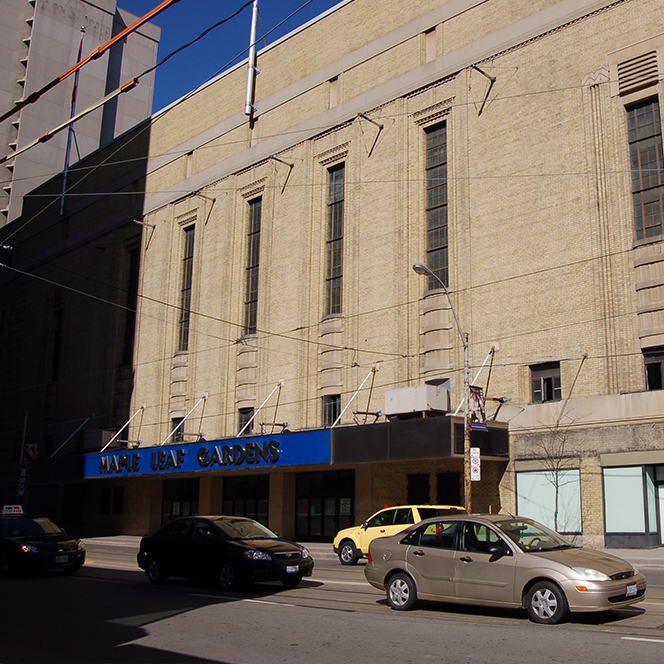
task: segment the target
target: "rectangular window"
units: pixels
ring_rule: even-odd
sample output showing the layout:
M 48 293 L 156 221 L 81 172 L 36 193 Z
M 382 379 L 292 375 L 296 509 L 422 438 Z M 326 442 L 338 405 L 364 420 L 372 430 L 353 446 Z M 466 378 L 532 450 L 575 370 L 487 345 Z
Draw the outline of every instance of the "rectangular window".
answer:
M 250 421 L 254 414 L 254 408 L 242 408 L 238 410 L 238 433 L 244 429 L 245 425 Z M 253 422 L 243 431 L 243 435 L 251 435 L 253 432 Z
M 664 346 L 652 349 L 644 350 L 643 353 L 646 377 L 646 390 L 650 391 L 663 389 L 664 385 Z
M 53 346 L 51 358 L 51 366 L 50 377 L 52 382 L 58 381 L 60 377 L 63 339 L 63 309 L 59 309 L 54 312 L 53 339 Z
M 531 366 L 532 390 L 532 403 L 540 403 L 561 400 L 561 387 L 560 362 L 550 362 Z
M 123 345 L 123 365 L 131 364 L 133 359 L 136 319 L 136 312 L 138 293 L 138 285 L 140 258 L 140 253 L 139 249 L 135 249 L 129 252 L 129 271 L 127 283 L 127 291 L 125 327 Z
M 520 516 L 529 517 L 562 533 L 582 533 L 580 474 L 578 469 L 552 469 L 547 470 L 520 472 L 516 473 L 516 488 L 517 512 Z
M 172 431 L 176 431 L 173 434 L 172 439 L 174 443 L 184 443 L 184 422 L 183 418 L 173 418 L 171 421 Z
M 429 268 L 443 283 L 448 284 L 448 206 L 447 183 L 447 149 L 446 122 L 429 129 L 426 133 L 427 141 L 427 160 L 426 164 L 427 198 L 426 208 L 427 220 L 427 259 Z M 432 290 L 438 287 L 438 282 L 433 277 L 429 277 L 429 289 Z
M 430 503 L 430 479 L 428 473 L 420 473 L 416 474 L 407 474 L 407 497 L 408 503 L 417 505 Z
M 645 533 L 645 512 L 643 468 L 639 466 L 635 467 L 603 468 L 606 533 Z
M 189 339 L 192 289 L 193 269 L 195 226 L 191 225 L 184 229 L 184 245 L 183 260 L 180 313 L 179 330 L 178 351 L 187 351 L 189 347 Z
M 101 489 L 100 500 L 100 514 L 122 514 L 124 510 L 124 487 L 107 487 Z
M 341 411 L 341 398 L 339 394 L 334 395 L 325 395 L 322 399 L 322 420 L 323 426 L 331 426 L 339 416 Z
M 328 209 L 327 250 L 326 299 L 326 315 L 342 313 L 342 288 L 343 254 L 344 210 L 344 189 L 345 165 L 342 163 L 329 170 Z
M 632 181 L 632 190 L 635 214 L 636 236 L 638 240 L 661 235 L 664 212 L 664 163 L 659 105 L 656 97 L 627 108 Z
M 249 223 L 247 257 L 244 335 L 256 334 L 257 328 L 258 279 L 259 273 L 260 238 L 262 207 L 262 198 L 258 198 L 249 202 Z

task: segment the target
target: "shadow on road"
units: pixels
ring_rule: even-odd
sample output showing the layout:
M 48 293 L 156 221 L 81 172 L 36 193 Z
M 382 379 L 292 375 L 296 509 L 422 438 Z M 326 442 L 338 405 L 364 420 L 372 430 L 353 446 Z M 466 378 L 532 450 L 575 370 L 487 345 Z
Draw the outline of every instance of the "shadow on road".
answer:
M 449 604 L 419 600 L 415 610 L 433 613 L 456 615 L 480 616 L 506 618 L 528 621 L 528 615 L 525 609 L 503 609 L 463 605 Z M 636 606 L 627 608 L 597 612 L 579 613 L 570 613 L 565 622 L 572 624 L 577 624 L 599 626 L 615 623 L 636 616 L 644 614 L 646 610 Z M 376 602 L 389 608 L 387 599 L 381 599 Z
M 192 593 L 191 584 L 184 593 L 180 584 L 155 587 L 147 581 L 137 583 L 136 572 L 84 568 L 76 577 L 54 572 L 33 576 L 19 576 L 0 579 L 1 602 L 0 607 L 0 662 L 7 664 L 46 662 L 50 664 L 144 664 L 181 664 L 209 662 L 220 664 L 221 660 L 195 657 L 144 646 L 133 642 L 147 635 L 145 627 L 155 622 L 229 599 Z

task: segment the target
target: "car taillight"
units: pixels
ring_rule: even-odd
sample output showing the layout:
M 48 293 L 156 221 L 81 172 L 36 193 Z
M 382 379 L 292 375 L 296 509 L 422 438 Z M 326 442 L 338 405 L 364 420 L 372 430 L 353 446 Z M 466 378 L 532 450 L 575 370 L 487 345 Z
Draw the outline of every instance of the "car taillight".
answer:
M 368 562 L 371 563 L 372 561 L 371 550 L 369 546 L 368 555 Z

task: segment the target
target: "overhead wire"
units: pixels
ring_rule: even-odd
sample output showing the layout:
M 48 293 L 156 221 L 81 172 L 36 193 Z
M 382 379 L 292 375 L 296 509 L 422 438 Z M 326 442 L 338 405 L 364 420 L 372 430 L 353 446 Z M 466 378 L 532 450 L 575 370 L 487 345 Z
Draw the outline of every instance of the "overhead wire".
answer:
M 592 175 L 596 173 L 592 172 L 590 173 L 578 174 L 566 174 L 562 173 L 554 174 L 545 174 L 523 175 L 524 174 L 505 176 L 506 177 L 549 177 L 570 176 L 574 176 L 578 177 L 580 175 Z M 384 183 L 388 181 L 383 180 L 378 181 L 359 181 L 356 183 L 349 183 L 349 185 L 356 184 L 360 185 L 364 185 L 374 183 Z M 297 339 L 285 335 L 281 335 L 274 333 L 262 331 L 260 332 L 268 335 L 281 336 L 287 339 L 297 341 L 302 341 L 302 339 Z M 158 64 L 162 64 L 170 57 L 171 57 L 193 42 L 192 42 L 182 47 L 175 51 L 164 59 Z M 228 325 L 233 325 L 237 327 L 242 327 L 242 324 L 234 323 L 230 321 L 226 321 L 209 317 L 211 318 Z M 310 183 L 307 185 L 301 185 L 304 186 L 325 186 L 325 183 Z M 110 166 L 115 162 L 104 162 L 103 165 L 98 166 L 97 168 L 108 166 Z M 203 317 L 208 317 L 204 314 L 196 312 L 191 312 L 195 315 Z M 401 179 L 400 182 L 413 182 L 416 180 L 411 180 Z M 168 304 L 163 302 L 161 304 L 171 307 L 178 308 L 174 305 Z M 377 116 L 380 117 L 397 117 L 397 114 L 392 114 L 388 116 Z M 392 354 L 395 358 L 400 357 L 405 357 L 404 355 L 400 355 L 395 353 L 396 354 Z M 204 32 L 203 35 L 208 33 L 212 29 L 217 26 L 214 26 Z M 524 275 L 516 275 L 509 278 L 520 278 Z M 477 288 L 486 287 L 486 285 L 481 285 L 472 287 L 473 288 Z M 251 3 L 246 3 L 237 13 L 243 9 Z M 617 173 L 624 173 L 630 171 L 610 171 Z M 120 192 L 114 192 L 113 196 L 114 195 L 124 195 Z M 598 257 L 592 257 L 586 260 L 596 260 Z M 83 291 L 75 291 L 82 295 L 86 295 Z M 518 95 L 521 96 L 529 96 L 536 93 L 528 93 L 528 95 Z M 230 343 L 232 342 L 228 339 L 225 339 L 221 339 Z M 498 280 L 498 282 L 507 281 L 508 279 L 503 280 Z M 467 289 L 463 289 L 458 291 L 459 293 Z M 551 91 L 541 91 L 541 93 L 549 92 Z M 395 305 L 396 306 L 403 306 L 403 304 Z M 200 352 L 206 352 L 210 349 L 205 350 Z M 456 178 L 449 178 L 450 180 L 454 180 Z M 200 149 L 205 149 L 206 146 L 204 146 Z M 109 304 L 117 304 L 115 303 L 109 302 Z M 310 2 L 306 2 L 304 6 Z M 571 87 L 564 89 L 572 89 Z M 88 195 L 94 195 L 92 194 L 85 194 Z M 579 87 L 578 85 L 573 87 Z M 555 269 L 554 267 L 549 269 Z M 286 133 L 285 131 L 281 134 Z M 351 349 L 354 350 L 359 350 L 357 349 Z M 99 297 L 95 299 L 100 299 Z M 329 345 L 328 343 L 324 345 Z M 218 25 L 222 23 L 216 24 Z M 155 67 L 159 65 L 155 65 Z M 360 352 L 366 352 L 362 351 Z M 366 351 L 367 352 L 371 351 Z

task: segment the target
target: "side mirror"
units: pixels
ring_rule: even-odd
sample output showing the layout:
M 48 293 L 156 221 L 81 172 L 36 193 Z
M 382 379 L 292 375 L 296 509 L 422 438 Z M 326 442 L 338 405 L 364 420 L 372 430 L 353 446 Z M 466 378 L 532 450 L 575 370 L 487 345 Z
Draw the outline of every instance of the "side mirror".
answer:
M 504 544 L 498 544 L 489 548 L 488 551 L 491 557 L 490 556 L 489 562 L 494 562 L 500 559 L 505 556 L 511 555 L 511 553 Z
M 362 525 L 363 529 L 366 530 L 367 530 L 368 526 L 368 522 L 366 520 Z

